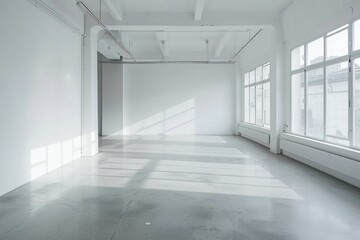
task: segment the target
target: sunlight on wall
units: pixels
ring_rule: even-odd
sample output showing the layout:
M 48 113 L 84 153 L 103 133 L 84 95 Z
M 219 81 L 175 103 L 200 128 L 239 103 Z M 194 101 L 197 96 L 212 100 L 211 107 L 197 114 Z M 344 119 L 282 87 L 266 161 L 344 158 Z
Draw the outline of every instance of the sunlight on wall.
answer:
M 51 144 L 31 150 L 30 155 L 31 166 L 30 175 L 30 179 L 33 180 L 46 174 L 77 159 L 81 158 L 81 137 L 77 137 L 61 142 Z
M 91 147 L 91 155 L 93 155 L 97 153 L 98 151 L 98 146 L 96 140 L 96 135 L 94 131 L 92 133 L 91 131 L 90 137 L 91 135 L 90 139 L 91 143 L 90 141 Z
M 78 140 L 79 145 L 83 147 L 83 156 L 92 156 L 98 153 L 98 148 L 97 133 L 94 131 L 91 132 L 83 134 Z
M 73 141 L 69 140 L 68 141 L 64 141 L 62 144 L 62 149 L 63 163 L 61 164 L 66 164 L 70 162 L 74 159 L 73 154 L 74 156 Z
M 42 148 L 33 149 L 31 152 L 31 180 L 35 179 L 47 173 L 47 148 L 45 147 L 40 147 Z
M 53 170 L 61 166 L 62 164 L 62 147 L 61 143 L 57 143 L 49 145 L 48 144 L 47 151 L 47 170 L 48 172 Z
M 124 128 L 124 135 L 142 135 L 165 134 L 195 134 L 195 120 L 196 116 L 195 105 L 195 99 L 190 99 L 186 101 L 175 106 L 169 108 L 161 112 L 155 114 Z M 112 134 L 115 135 L 121 135 L 120 132 Z
M 79 159 L 81 156 L 81 137 L 79 136 L 80 137 L 75 137 L 73 141 L 73 148 L 74 146 L 73 152 L 74 156 L 73 156 L 75 161 L 75 159 Z

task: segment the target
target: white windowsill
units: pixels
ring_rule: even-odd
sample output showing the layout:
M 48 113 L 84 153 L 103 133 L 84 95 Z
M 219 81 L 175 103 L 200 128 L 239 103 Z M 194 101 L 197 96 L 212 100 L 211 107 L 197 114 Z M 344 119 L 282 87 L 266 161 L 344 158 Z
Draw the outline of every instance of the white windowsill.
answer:
M 288 133 L 281 133 L 280 138 L 286 140 L 300 144 L 320 150 L 328 152 L 337 155 L 358 161 L 360 162 L 360 151 L 346 147 L 333 144 L 320 141 Z
M 243 127 L 256 131 L 266 134 L 270 135 L 270 129 L 262 127 L 255 125 L 242 122 L 241 122 L 237 124 L 241 127 Z

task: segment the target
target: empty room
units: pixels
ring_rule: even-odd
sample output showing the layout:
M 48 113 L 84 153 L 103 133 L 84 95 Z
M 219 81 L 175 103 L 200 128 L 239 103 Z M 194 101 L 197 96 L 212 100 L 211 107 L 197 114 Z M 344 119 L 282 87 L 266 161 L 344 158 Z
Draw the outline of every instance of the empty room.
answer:
M 0 9 L 0 110 L 0 131 L 3 135 L 0 141 L 0 240 L 332 240 L 360 240 L 360 0 L 3 0 Z

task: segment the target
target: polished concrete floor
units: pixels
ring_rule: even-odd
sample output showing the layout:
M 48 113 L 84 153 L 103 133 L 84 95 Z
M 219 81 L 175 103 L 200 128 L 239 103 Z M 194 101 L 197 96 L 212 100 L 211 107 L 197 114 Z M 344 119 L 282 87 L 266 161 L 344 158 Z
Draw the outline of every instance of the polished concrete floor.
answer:
M 101 151 L 98 156 L 91 158 L 83 158 L 15 190 L 0 198 L 0 240 L 81 240 L 121 239 L 126 240 L 287 240 L 335 240 L 360 239 L 360 193 L 358 189 L 286 157 L 272 154 L 264 147 L 239 137 L 229 136 L 135 136 L 122 139 L 106 138 L 101 140 Z

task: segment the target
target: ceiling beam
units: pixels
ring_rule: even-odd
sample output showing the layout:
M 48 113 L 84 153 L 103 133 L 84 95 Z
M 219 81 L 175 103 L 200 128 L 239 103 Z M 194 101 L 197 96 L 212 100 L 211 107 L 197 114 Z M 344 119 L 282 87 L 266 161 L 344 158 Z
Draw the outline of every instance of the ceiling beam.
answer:
M 242 29 L 257 29 L 269 26 L 274 26 L 274 22 L 279 17 L 273 12 L 268 12 L 261 11 L 257 12 L 206 12 L 206 18 L 203 17 L 200 21 L 194 21 L 194 13 L 175 13 L 153 12 L 151 14 L 142 12 L 127 12 L 123 22 L 121 22 L 121 25 L 107 26 L 114 29 L 118 28 L 135 27 L 139 28 L 145 26 L 149 27 L 150 26 L 156 27 L 160 30 L 167 27 L 169 28 L 182 26 L 183 27 L 192 27 L 207 28 L 232 27 L 242 27 Z
M 160 46 L 160 48 L 164 57 L 168 57 L 170 55 L 169 50 L 167 35 L 165 32 L 156 32 L 156 36 L 159 42 Z
M 218 45 L 216 48 L 215 55 L 215 57 L 219 57 L 222 53 L 225 47 L 233 35 L 233 32 L 228 32 L 224 33 L 221 33 L 219 40 Z
M 123 9 L 121 3 L 121 1 L 117 0 L 118 1 L 108 0 L 104 0 L 104 2 L 112 17 L 115 21 L 119 22 L 123 21 Z
M 205 4 L 205 0 L 196 0 L 196 3 L 194 15 L 194 20 L 196 21 L 200 21 L 202 18 L 202 16 Z
M 109 45 L 105 39 L 102 39 L 98 41 L 98 51 L 107 58 L 110 59 L 119 59 L 120 57 L 119 53 L 117 52 L 116 51 L 116 46 L 115 48 Z

